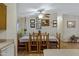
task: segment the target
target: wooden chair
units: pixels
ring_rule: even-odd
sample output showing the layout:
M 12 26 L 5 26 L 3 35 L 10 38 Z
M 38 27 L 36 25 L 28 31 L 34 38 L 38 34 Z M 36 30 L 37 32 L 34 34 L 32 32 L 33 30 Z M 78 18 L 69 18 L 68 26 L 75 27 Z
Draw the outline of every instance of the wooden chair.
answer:
M 27 51 L 26 42 L 20 42 L 20 37 L 21 39 L 20 34 L 17 34 L 17 48 L 18 52 L 20 50 L 25 50 L 26 49 Z
M 61 33 L 56 33 L 57 41 L 57 48 L 61 49 L 60 48 L 60 43 Z
M 18 50 L 19 46 L 19 34 L 17 34 L 17 53 L 19 49 Z
M 43 52 L 43 49 L 45 49 L 45 46 L 47 50 L 49 47 L 49 34 L 45 32 L 46 33 L 41 33 L 39 36 L 39 53 Z
M 33 34 L 29 34 L 29 42 L 28 43 L 29 53 L 34 53 L 32 52 L 38 53 L 38 34 L 34 33 Z M 34 52 L 33 49 L 33 48 L 36 48 Z

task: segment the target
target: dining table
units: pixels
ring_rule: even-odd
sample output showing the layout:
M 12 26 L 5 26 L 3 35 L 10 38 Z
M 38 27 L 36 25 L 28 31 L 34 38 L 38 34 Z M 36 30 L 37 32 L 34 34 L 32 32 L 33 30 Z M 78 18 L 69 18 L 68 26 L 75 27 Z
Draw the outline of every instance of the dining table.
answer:
M 26 35 L 21 37 L 20 37 L 19 41 L 22 42 L 28 42 L 29 38 L 29 34 L 27 37 Z M 58 40 L 55 36 L 51 35 L 50 37 L 49 35 L 49 41 L 53 42 L 51 41 L 57 41 Z
M 19 38 L 19 47 L 24 48 L 25 48 L 25 45 L 29 46 L 28 45 L 29 39 L 29 35 L 26 35 Z M 50 37 L 49 35 L 49 40 L 51 48 L 57 48 L 56 45 L 57 47 L 58 41 L 58 40 L 55 36 L 51 35 Z M 28 46 L 27 49 L 28 51 Z

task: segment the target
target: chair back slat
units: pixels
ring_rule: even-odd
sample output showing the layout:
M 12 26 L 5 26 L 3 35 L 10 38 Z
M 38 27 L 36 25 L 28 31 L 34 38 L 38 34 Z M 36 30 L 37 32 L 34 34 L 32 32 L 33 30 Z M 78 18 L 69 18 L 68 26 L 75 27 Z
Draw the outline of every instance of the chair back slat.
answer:
M 37 47 L 37 51 L 40 52 L 42 46 L 47 46 L 45 47 L 49 48 L 49 34 L 47 32 L 43 33 L 39 32 L 40 33 L 34 33 L 34 32 L 31 34 L 29 34 L 29 45 L 28 43 L 29 47 L 29 51 L 31 51 L 31 46 L 33 46 L 35 44 Z

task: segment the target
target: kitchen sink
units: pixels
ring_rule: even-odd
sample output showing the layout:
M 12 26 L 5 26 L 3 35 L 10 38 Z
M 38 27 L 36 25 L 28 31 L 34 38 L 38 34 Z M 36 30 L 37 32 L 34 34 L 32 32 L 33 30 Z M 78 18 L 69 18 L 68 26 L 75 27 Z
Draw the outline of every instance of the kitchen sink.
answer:
M 2 43 L 6 41 L 6 39 L 0 39 L 0 43 Z

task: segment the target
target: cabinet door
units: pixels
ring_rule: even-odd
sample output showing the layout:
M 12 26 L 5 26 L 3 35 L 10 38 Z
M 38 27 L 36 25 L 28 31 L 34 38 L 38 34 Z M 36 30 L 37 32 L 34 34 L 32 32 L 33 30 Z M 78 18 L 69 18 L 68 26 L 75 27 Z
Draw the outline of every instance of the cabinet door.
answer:
M 2 49 L 1 50 L 1 55 L 4 56 L 14 56 L 14 44 L 10 44 L 12 45 L 7 46 Z
M 6 28 L 6 6 L 4 4 L 0 3 L 0 30 L 5 30 Z

